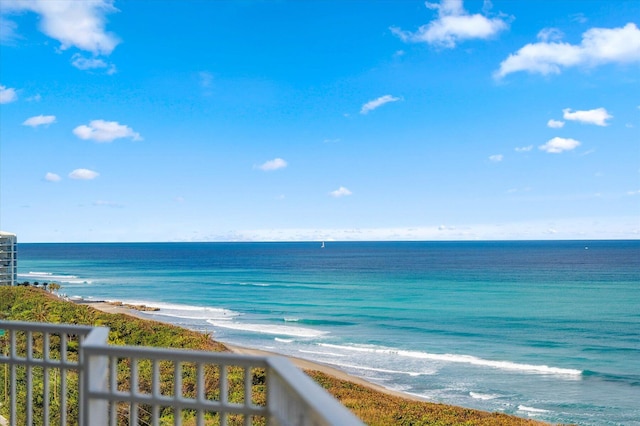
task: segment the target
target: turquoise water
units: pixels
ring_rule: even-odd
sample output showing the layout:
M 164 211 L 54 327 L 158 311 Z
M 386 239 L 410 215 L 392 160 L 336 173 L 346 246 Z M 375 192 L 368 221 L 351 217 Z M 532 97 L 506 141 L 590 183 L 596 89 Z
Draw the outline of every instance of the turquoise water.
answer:
M 591 425 L 640 424 L 640 241 L 565 241 L 557 242 L 389 242 L 327 243 L 324 249 L 317 243 L 159 243 L 87 244 L 19 244 L 19 280 L 59 282 L 68 296 L 142 303 L 161 308 L 146 316 L 213 333 L 216 340 L 274 351 L 329 364 L 373 382 L 429 400 L 555 422 Z

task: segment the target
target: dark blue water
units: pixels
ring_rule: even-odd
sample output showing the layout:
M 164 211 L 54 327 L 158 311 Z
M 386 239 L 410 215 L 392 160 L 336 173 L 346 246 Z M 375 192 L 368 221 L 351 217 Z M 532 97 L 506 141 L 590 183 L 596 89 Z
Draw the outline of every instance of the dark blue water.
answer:
M 556 422 L 588 424 L 640 424 L 640 280 L 640 241 L 558 241 L 550 242 L 387 242 L 327 243 L 324 249 L 317 243 L 159 243 L 89 244 L 19 244 L 19 279 L 31 281 L 54 281 L 63 285 L 62 294 L 141 303 L 160 307 L 161 311 L 147 315 L 194 329 L 211 331 L 218 340 L 275 351 L 330 364 L 387 387 L 442 402 Z

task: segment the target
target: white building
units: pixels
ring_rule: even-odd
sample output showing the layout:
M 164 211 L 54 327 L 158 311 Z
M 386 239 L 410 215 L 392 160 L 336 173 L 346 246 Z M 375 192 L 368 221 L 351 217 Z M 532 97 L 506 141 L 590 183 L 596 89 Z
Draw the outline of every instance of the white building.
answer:
M 17 235 L 0 231 L 0 285 L 17 285 Z

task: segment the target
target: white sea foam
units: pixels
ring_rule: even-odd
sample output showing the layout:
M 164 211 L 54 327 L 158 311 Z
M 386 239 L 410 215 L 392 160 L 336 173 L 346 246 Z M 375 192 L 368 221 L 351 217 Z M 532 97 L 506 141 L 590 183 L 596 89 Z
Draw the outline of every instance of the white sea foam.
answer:
M 48 272 L 43 272 L 34 271 L 24 274 L 18 274 L 18 278 L 29 281 L 34 280 L 39 280 L 56 282 L 70 284 L 82 284 L 86 283 L 89 284 L 93 282 L 90 280 L 82 279 L 77 276 L 73 275 L 69 275 L 55 274 Z
M 298 322 L 299 320 L 299 318 L 291 318 L 285 317 L 284 320 L 286 322 Z
M 233 318 L 223 316 L 219 317 L 212 314 L 192 315 L 188 315 L 181 313 L 174 313 L 160 310 L 162 311 L 150 311 L 142 312 L 151 315 L 155 315 L 188 320 L 209 320 L 214 319 L 220 321 L 231 321 Z
M 445 354 L 435 354 L 423 352 L 403 350 L 373 346 L 345 346 L 320 343 L 321 345 L 338 349 L 361 352 L 396 355 L 396 356 L 453 363 L 461 363 L 510 371 L 515 371 L 527 373 L 554 375 L 560 375 L 570 377 L 579 377 L 583 374 L 581 370 L 546 366 L 547 365 L 537 365 L 517 363 L 509 361 L 502 361 L 488 360 L 469 355 Z
M 240 313 L 227 309 L 221 308 L 207 307 L 159 302 L 139 300 L 120 300 L 124 303 L 139 305 L 145 305 L 149 307 L 161 309 L 158 311 L 148 311 L 147 314 L 152 315 L 161 315 L 176 318 L 196 320 L 208 320 L 229 321 L 239 316 Z
M 535 408 L 522 405 L 519 405 L 518 408 L 519 411 L 522 411 L 530 413 L 547 413 L 550 411 L 548 410 Z
M 271 285 L 267 283 L 252 283 L 242 282 L 237 284 L 245 286 L 266 287 L 270 287 Z
M 500 395 L 492 394 L 485 394 L 477 392 L 469 392 L 469 394 L 472 398 L 482 400 L 492 400 L 500 397 Z
M 432 396 L 428 394 L 425 394 L 410 392 L 402 390 L 399 390 L 409 395 L 411 395 L 418 398 L 430 401 L 433 401 L 435 398 Z
M 278 342 L 285 343 L 292 343 L 296 340 L 294 339 L 287 339 L 276 337 L 273 339 Z
M 280 335 L 309 338 L 316 338 L 327 334 L 329 332 L 309 328 L 295 327 L 278 325 L 264 324 L 248 323 L 232 322 L 208 320 L 207 322 L 216 327 L 238 330 L 243 331 L 247 331 L 264 334 Z
M 407 371 L 393 370 L 389 369 L 377 368 L 365 366 L 340 363 L 336 363 L 332 362 L 331 364 L 339 367 L 346 368 L 350 368 L 359 370 L 379 372 L 383 373 L 408 375 L 414 377 L 424 375 L 432 375 L 434 372 L 427 371 L 421 372 Z
M 312 354 L 322 355 L 336 357 L 345 357 L 348 355 L 331 352 L 315 351 L 308 350 L 304 350 L 300 349 L 299 352 L 303 353 Z

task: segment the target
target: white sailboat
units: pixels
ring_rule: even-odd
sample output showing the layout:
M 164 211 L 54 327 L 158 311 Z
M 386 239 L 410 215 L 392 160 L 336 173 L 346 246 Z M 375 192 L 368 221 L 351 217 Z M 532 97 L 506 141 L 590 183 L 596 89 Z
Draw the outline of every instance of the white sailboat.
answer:
M 321 245 L 321 248 L 325 248 L 325 242 L 323 241 Z

